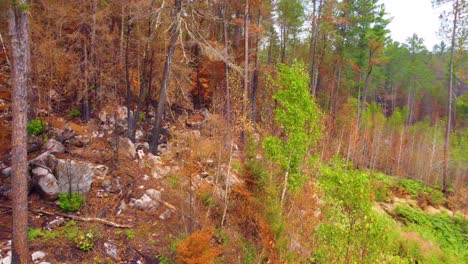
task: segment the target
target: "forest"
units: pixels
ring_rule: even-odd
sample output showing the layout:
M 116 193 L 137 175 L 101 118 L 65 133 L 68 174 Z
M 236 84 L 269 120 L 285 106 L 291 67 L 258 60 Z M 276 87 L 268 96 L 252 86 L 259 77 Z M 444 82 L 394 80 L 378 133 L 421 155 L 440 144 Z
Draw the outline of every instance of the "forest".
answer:
M 433 9 L 442 10 L 439 20 L 439 43 L 430 48 L 417 31 L 403 42 L 393 40 L 389 26 L 393 21 L 381 0 L 10 0 L 0 1 L 0 263 L 187 263 L 468 263 L 468 0 L 429 0 Z

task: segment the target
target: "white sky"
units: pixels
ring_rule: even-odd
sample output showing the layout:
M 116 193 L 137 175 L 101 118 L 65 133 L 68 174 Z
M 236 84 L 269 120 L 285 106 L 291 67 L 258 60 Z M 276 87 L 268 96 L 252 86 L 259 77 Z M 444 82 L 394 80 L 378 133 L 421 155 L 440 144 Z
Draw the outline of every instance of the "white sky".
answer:
M 416 33 L 418 36 L 423 38 L 426 46 L 431 51 L 434 45 L 440 42 L 440 38 L 437 33 L 439 29 L 440 25 L 439 15 L 441 11 L 433 8 L 432 9 L 431 0 L 380 0 L 381 3 L 384 3 L 386 12 L 390 18 L 393 17 L 393 19 L 388 26 L 391 32 L 392 39 L 402 43 L 406 42 L 406 39 Z

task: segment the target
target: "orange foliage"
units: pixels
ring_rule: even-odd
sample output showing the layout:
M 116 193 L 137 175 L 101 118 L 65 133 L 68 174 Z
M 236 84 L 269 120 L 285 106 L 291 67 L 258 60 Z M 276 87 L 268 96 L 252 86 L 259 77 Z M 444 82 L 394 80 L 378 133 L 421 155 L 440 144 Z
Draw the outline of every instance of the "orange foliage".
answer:
M 177 246 L 177 259 L 180 263 L 185 264 L 208 264 L 215 263 L 215 258 L 221 254 L 221 247 L 212 245 L 211 240 L 213 236 L 213 232 L 210 230 L 201 230 L 192 234 L 183 241 Z

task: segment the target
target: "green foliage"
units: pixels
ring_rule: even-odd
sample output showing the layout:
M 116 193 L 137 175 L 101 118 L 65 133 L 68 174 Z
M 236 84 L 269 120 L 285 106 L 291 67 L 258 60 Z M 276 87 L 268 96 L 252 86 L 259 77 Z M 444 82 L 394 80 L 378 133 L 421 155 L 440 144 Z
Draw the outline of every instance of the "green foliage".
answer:
M 131 240 L 135 238 L 135 234 L 134 230 L 130 229 L 126 230 L 125 229 L 125 234 L 128 240 L 129 239 Z
M 280 125 L 285 133 L 285 137 L 269 136 L 264 140 L 263 145 L 269 157 L 275 162 L 280 165 L 285 172 L 289 172 L 290 177 L 288 181 L 288 187 L 293 190 L 300 188 L 305 181 L 300 169 L 305 156 L 309 149 L 315 145 L 320 137 L 322 128 L 321 121 L 321 112 L 314 100 L 309 93 L 308 86 L 309 80 L 306 67 L 303 63 L 295 62 L 291 67 L 283 65 L 279 65 L 279 71 L 278 78 L 275 83 L 282 88 L 273 96 L 280 106 L 275 111 L 275 119 L 278 125 Z
M 68 116 L 71 118 L 73 118 L 81 116 L 81 114 L 80 110 L 76 109 L 72 109 L 69 113 Z
M 244 253 L 243 258 L 243 262 L 241 263 L 250 264 L 254 264 L 257 259 L 257 254 L 258 256 L 257 250 L 254 244 L 247 241 L 244 241 L 243 245 Z
M 84 201 L 84 197 L 79 194 L 75 192 L 73 192 L 69 194 L 59 194 L 59 198 L 58 205 L 63 211 L 68 212 L 75 212 L 80 208 Z
M 171 263 L 169 258 L 167 256 L 161 255 L 159 255 L 155 257 L 155 258 L 157 262 L 157 263 L 162 264 L 169 264 Z
M 27 232 L 28 240 L 29 241 L 34 241 L 36 238 L 41 237 L 44 235 L 44 234 L 40 228 L 28 228 L 28 234 Z
M 451 217 L 446 214 L 428 215 L 421 210 L 412 208 L 408 206 L 398 206 L 394 212 L 395 216 L 402 221 L 406 225 L 405 230 L 418 232 L 420 234 L 425 238 L 438 244 L 444 252 L 444 257 L 448 262 L 446 263 L 467 263 L 468 259 L 468 251 L 466 250 L 468 247 L 468 221 L 459 216 Z
M 44 122 L 41 119 L 37 118 L 32 120 L 27 124 L 27 131 L 29 135 L 38 136 L 36 135 L 42 134 L 45 130 L 46 127 Z
M 87 252 L 91 251 L 94 247 L 94 242 L 95 236 L 93 232 L 89 231 L 87 232 L 79 232 L 77 236 L 74 239 L 75 246 L 81 250 Z
M 146 118 L 146 117 L 145 113 L 140 113 L 138 117 L 138 118 L 140 121 L 144 121 Z
M 169 175 L 167 179 L 169 184 L 170 188 L 174 189 L 178 188 L 180 180 L 179 182 L 179 176 L 177 175 L 172 174 L 170 175 Z
M 327 204 L 323 209 L 327 220 L 320 225 L 316 235 L 318 246 L 311 260 L 320 263 L 342 263 L 346 262 L 353 263 L 379 263 L 386 256 L 392 256 L 396 250 L 395 241 L 398 235 L 393 230 L 397 228 L 395 223 L 387 217 L 377 213 L 372 209 L 373 201 L 371 197 L 371 184 L 367 174 L 347 167 L 344 162 L 336 159 L 329 165 L 320 166 L 319 186 L 324 190 Z
M 211 207 L 215 206 L 215 203 L 212 197 L 212 196 L 211 192 L 205 192 L 200 195 L 202 201 L 205 206 Z
M 78 235 L 79 231 L 79 228 L 74 220 L 71 220 L 64 226 L 62 231 L 64 232 L 66 238 L 70 240 L 71 240 L 75 239 Z

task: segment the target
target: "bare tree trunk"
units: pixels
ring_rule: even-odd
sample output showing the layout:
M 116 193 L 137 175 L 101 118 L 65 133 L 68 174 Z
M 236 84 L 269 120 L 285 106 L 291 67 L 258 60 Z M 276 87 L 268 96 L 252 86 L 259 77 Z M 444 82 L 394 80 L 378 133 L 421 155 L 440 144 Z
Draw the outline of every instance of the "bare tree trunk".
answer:
M 156 120 L 153 130 L 152 135 L 152 139 L 150 145 L 150 149 L 151 153 L 156 154 L 159 143 L 160 129 L 161 122 L 163 118 L 164 112 L 169 75 L 176 42 L 177 42 L 179 29 L 178 26 L 179 17 L 181 10 L 182 0 L 175 0 L 174 6 L 175 10 L 173 19 L 173 23 L 171 31 L 171 37 L 165 63 L 159 99 L 158 104 Z
M 449 74 L 449 87 L 447 93 L 448 102 L 447 103 L 447 120 L 445 136 L 444 149 L 444 166 L 442 188 L 443 193 L 447 193 L 448 184 L 447 180 L 449 172 L 449 163 L 450 147 L 449 143 L 451 130 L 452 116 L 452 101 L 454 66 L 454 57 L 456 41 L 456 37 L 457 23 L 459 12 L 459 0 L 456 0 L 454 8 L 454 16 L 452 32 L 451 41 L 450 67 Z
M 225 62 L 224 65 L 225 76 L 226 92 L 226 118 L 229 125 L 231 124 L 231 116 L 230 95 L 230 91 L 229 68 L 228 63 Z M 227 0 L 224 0 L 223 7 L 223 12 L 222 16 L 223 22 L 224 47 L 224 52 L 225 60 L 227 61 L 229 57 L 229 51 L 228 46 L 229 48 L 228 33 L 228 27 L 226 18 L 227 6 Z
M 255 127 L 256 121 L 256 109 L 257 103 L 256 105 L 258 90 L 258 82 L 259 75 L 258 71 L 259 63 L 259 42 L 260 40 L 259 35 L 257 32 L 255 47 L 255 61 L 253 77 L 252 92 L 252 100 L 251 105 L 252 103 L 252 122 Z M 259 9 L 258 16 L 257 27 L 260 28 L 261 20 L 262 16 L 261 15 L 261 9 Z
M 319 0 L 318 7 L 316 5 L 318 0 L 313 0 L 313 17 L 312 21 L 311 44 L 311 70 L 310 74 L 311 88 L 312 95 L 315 96 L 316 92 L 317 84 L 317 53 L 318 39 L 320 31 L 321 17 L 321 13 L 323 4 L 322 1 L 324 0 Z
M 128 136 L 130 136 L 131 128 L 133 123 L 131 118 L 131 85 L 130 81 L 129 64 L 129 41 L 131 30 L 131 24 L 130 19 L 128 16 L 127 22 L 127 26 L 125 56 L 125 66 L 126 88 L 126 96 L 127 116 L 127 120 Z
M 130 141 L 135 142 L 136 130 L 139 117 L 142 110 L 146 92 L 147 78 L 147 67 L 149 58 L 151 38 L 152 34 L 152 15 L 154 7 L 155 0 L 151 1 L 151 7 L 149 12 L 148 25 L 148 32 L 147 39 L 145 45 L 144 57 L 143 62 L 143 66 L 141 74 L 140 88 L 136 111 L 135 112 L 133 120 L 132 118 L 133 123 L 130 129 L 129 126 Z
M 12 111 L 13 115 L 12 130 L 12 162 L 13 176 L 11 181 L 12 189 L 12 215 L 13 219 L 12 228 L 12 264 L 27 263 L 31 261 L 28 250 L 27 230 L 28 214 L 28 207 L 27 198 L 28 192 L 27 188 L 28 182 L 27 157 L 27 136 L 26 132 L 27 114 L 28 73 L 29 53 L 29 33 L 28 10 L 29 6 L 27 0 L 18 0 L 11 5 L 13 5 L 9 11 L 9 28 L 11 36 L 12 48 L 12 66 L 11 70 L 12 90 Z
M 246 114 L 248 102 L 248 98 L 249 78 L 249 28 L 248 30 L 249 22 L 249 0 L 246 0 L 245 4 L 244 23 L 244 77 L 244 82 L 243 101 L 244 99 L 243 106 L 243 110 L 244 114 Z

